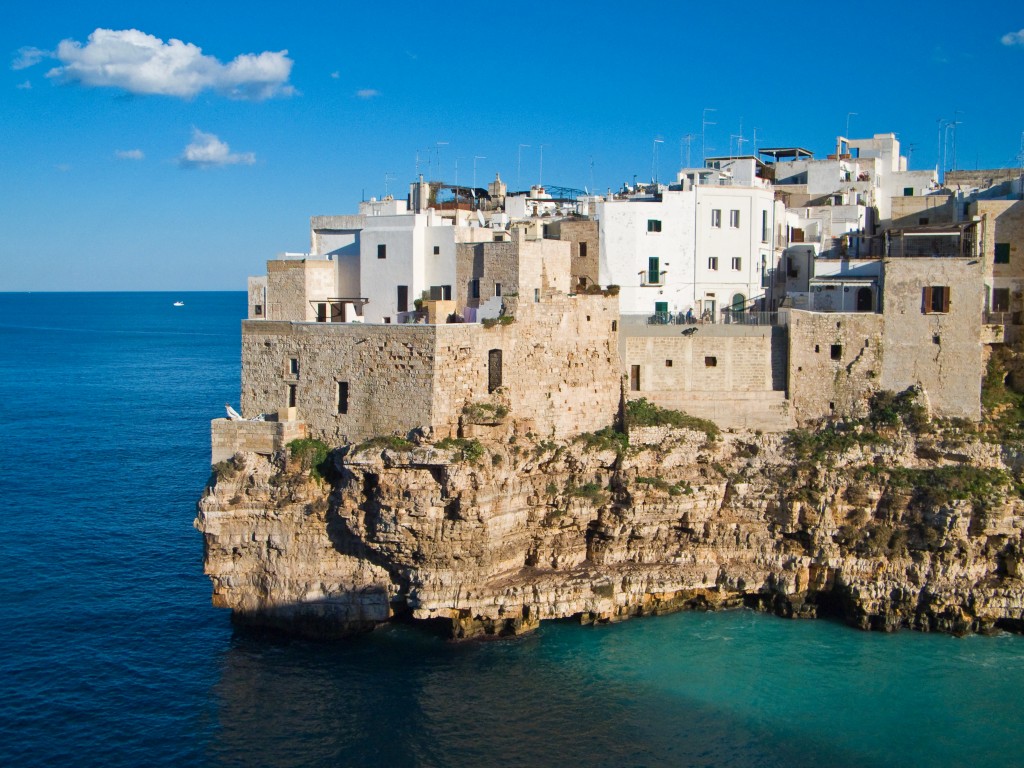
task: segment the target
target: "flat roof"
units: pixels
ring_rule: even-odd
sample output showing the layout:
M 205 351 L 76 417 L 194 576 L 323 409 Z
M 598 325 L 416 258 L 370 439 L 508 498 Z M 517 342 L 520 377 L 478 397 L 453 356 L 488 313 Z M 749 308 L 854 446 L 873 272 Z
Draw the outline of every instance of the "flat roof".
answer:
M 769 156 L 776 160 L 783 157 L 794 158 L 806 157 L 809 158 L 813 157 L 813 152 L 800 147 L 782 147 L 780 148 L 763 148 L 758 150 L 758 154 Z

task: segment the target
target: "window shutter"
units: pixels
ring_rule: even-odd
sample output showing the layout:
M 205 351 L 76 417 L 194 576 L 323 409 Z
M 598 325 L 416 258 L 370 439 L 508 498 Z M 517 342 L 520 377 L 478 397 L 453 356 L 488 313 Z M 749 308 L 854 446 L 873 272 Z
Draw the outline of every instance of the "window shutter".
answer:
M 942 312 L 947 313 L 949 312 L 950 295 L 951 289 L 947 287 L 943 289 L 942 296 Z
M 923 287 L 923 295 L 922 312 L 926 314 L 932 312 L 932 287 Z

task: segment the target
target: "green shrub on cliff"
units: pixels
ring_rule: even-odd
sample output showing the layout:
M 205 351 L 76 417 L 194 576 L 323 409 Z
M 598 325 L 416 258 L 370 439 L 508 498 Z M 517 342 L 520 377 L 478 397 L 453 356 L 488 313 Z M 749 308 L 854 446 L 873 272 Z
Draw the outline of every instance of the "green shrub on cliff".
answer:
M 886 390 L 878 391 L 871 396 L 869 403 L 870 410 L 868 420 L 873 427 L 886 426 L 900 426 L 901 424 L 912 432 L 919 433 L 926 431 L 929 423 L 927 410 L 920 400 L 920 388 L 910 387 L 899 393 Z
M 437 449 L 451 451 L 455 461 L 460 462 L 476 463 L 486 452 L 484 447 L 477 439 L 450 438 L 446 438 L 434 444 Z
M 416 447 L 412 442 L 404 438 L 393 435 L 386 435 L 372 438 L 361 443 L 356 446 L 353 453 L 357 453 L 369 450 L 389 450 L 402 452 L 411 450 Z
M 720 432 L 718 427 L 714 422 L 671 409 L 662 408 L 648 401 L 644 397 L 626 402 L 626 428 L 635 427 L 668 426 L 683 429 L 690 429 L 704 432 L 710 443 L 718 439 Z
M 287 444 L 290 460 L 298 465 L 301 471 L 308 472 L 316 479 L 323 479 L 323 475 L 326 470 L 326 460 L 329 449 L 327 445 L 321 441 L 314 439 L 296 439 Z

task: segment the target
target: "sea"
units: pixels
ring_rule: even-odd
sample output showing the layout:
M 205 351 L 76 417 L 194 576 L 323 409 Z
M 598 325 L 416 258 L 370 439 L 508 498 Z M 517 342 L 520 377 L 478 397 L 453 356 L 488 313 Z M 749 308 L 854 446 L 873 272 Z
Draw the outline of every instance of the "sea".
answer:
M 746 611 L 679 614 L 593 628 L 555 621 L 524 637 L 455 645 L 412 626 L 389 626 L 353 640 L 318 643 L 250 633 L 233 629 L 228 612 L 211 607 L 209 582 L 202 573 L 203 538 L 193 528 L 196 502 L 209 475 L 209 421 L 239 400 L 240 322 L 245 312 L 245 293 L 0 293 L 0 766 L 890 766 L 1001 766 L 1024 763 L 1024 637 L 865 633 L 831 621 L 787 620 Z

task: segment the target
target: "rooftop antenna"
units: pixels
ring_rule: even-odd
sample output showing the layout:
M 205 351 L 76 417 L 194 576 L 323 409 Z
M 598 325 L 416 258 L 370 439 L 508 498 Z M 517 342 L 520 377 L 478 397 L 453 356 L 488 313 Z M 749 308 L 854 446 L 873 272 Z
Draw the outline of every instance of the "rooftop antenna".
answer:
M 717 108 L 704 108 L 702 114 L 702 132 L 701 136 L 702 140 L 702 167 L 706 160 L 706 153 L 707 149 L 706 142 L 706 127 L 709 125 L 716 125 L 716 123 L 707 120 L 707 113 L 717 111 Z
M 389 182 L 395 179 L 395 177 L 390 171 L 386 171 L 384 176 L 385 186 L 385 193 L 384 197 L 387 198 L 389 190 Z
M 449 144 L 449 141 L 438 141 L 435 143 L 436 149 L 437 162 L 438 170 L 437 172 L 439 177 L 437 181 L 443 181 L 442 173 L 441 169 L 440 152 L 441 147 Z
M 590 160 L 590 184 L 591 194 L 596 194 L 596 188 L 594 180 L 594 160 L 592 154 Z M 1022 133 L 1022 157 L 1024 157 L 1024 133 Z
M 652 183 L 657 185 L 658 181 L 658 144 L 665 142 L 662 138 L 655 138 L 653 141 L 652 164 Z
M 539 177 L 538 186 L 543 186 L 543 152 L 545 144 L 539 145 L 540 153 Z
M 686 134 L 680 138 L 680 166 L 688 168 L 690 167 L 691 158 L 690 154 L 691 146 L 691 142 L 694 137 L 694 134 Z M 683 163 L 683 147 L 684 141 L 686 146 L 685 165 Z
M 952 126 L 952 168 L 955 172 L 957 168 L 956 141 L 957 125 L 963 124 L 955 118 L 958 114 L 963 114 L 963 110 L 954 110 L 954 118 L 951 124 Z
M 523 148 L 529 148 L 531 145 L 520 143 L 518 147 L 517 177 L 516 187 L 517 185 L 517 191 L 521 190 L 521 156 Z
M 945 163 L 945 144 L 944 139 L 945 129 L 947 122 L 944 118 L 937 118 L 938 128 L 937 154 L 936 163 L 936 167 L 938 180 L 941 184 L 943 181 L 943 171 Z
M 758 144 L 757 135 L 757 129 L 756 126 L 753 130 L 753 153 L 756 158 L 758 154 L 757 149 Z

